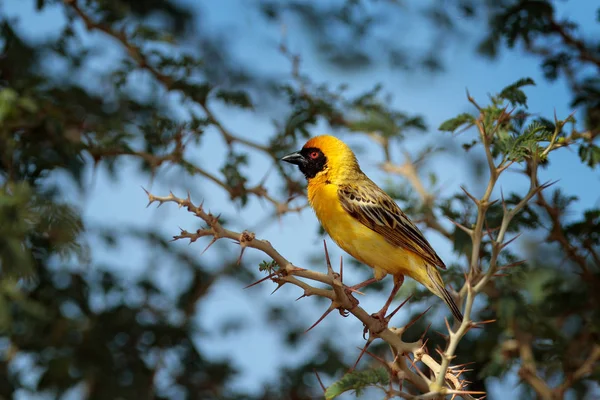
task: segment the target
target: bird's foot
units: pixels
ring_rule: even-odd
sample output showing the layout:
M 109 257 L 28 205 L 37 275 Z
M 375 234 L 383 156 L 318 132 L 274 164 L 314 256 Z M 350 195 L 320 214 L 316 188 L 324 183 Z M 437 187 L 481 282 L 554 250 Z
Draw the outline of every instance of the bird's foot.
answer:
M 391 293 L 383 307 L 377 313 L 371 314 L 372 317 L 377 319 L 379 323 L 375 333 L 379 333 L 388 327 L 389 322 L 391 319 L 405 303 L 404 302 L 388 315 L 388 310 L 393 300 L 403 284 L 404 278 L 403 276 L 395 277 L 394 282 L 394 286 Z M 365 326 L 363 337 L 369 329 Z
M 377 282 L 376 278 L 372 278 L 358 284 L 352 286 L 348 286 L 344 285 L 344 290 L 348 298 L 352 302 L 352 307 L 346 310 L 346 312 L 342 312 L 340 309 L 340 313 L 343 317 L 348 315 L 348 311 L 353 309 L 359 305 L 359 300 L 353 295 L 356 294 L 364 295 L 365 294 L 358 290 L 372 283 Z
M 370 315 L 377 320 L 377 323 L 371 326 L 365 325 L 363 329 L 363 336 L 364 340 L 369 332 L 369 331 L 373 334 L 378 334 L 385 330 L 388 326 L 389 322 L 394 314 L 395 314 L 399 308 L 392 312 L 389 316 L 386 317 L 387 309 L 383 309 Z
M 347 316 L 349 312 L 350 311 L 357 307 L 359 304 L 359 300 L 354 297 L 352 293 L 352 291 L 346 290 L 346 295 L 347 297 L 350 301 L 352 303 L 351 308 L 346 309 L 346 315 L 345 315 L 340 312 L 343 316 Z

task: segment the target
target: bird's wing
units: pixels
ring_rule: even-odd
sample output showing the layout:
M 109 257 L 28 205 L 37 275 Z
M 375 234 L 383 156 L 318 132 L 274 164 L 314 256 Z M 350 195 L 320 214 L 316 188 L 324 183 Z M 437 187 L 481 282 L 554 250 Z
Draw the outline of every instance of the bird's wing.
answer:
M 338 189 L 338 196 L 342 206 L 352 217 L 370 229 L 380 234 L 391 244 L 405 249 L 415 253 L 430 263 L 446 270 L 446 266 L 417 227 L 409 219 L 391 197 L 373 183 L 368 184 L 348 184 L 340 185 Z

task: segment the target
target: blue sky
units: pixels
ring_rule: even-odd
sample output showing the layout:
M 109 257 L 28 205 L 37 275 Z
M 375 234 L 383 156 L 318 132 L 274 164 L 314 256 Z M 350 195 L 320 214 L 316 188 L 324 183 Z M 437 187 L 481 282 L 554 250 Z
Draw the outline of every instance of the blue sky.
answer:
M 398 110 L 423 115 L 430 128 L 428 134 L 411 135 L 401 147 L 415 152 L 429 143 L 448 138 L 436 129 L 442 121 L 470 108 L 464 93 L 467 87 L 474 97 L 484 104 L 488 95 L 525 76 L 533 77 L 539 85 L 527 89 L 530 109 L 551 118 L 555 109 L 558 116 L 566 116 L 572 111 L 568 106 L 570 94 L 562 80 L 552 83 L 544 82 L 537 61 L 518 51 L 504 51 L 497 60 L 489 61 L 475 55 L 473 39 L 468 35 L 445 49 L 447 70 L 438 75 L 389 69 L 386 65 L 347 75 L 327 66 L 315 55 L 305 37 L 293 34 L 301 30 L 296 19 L 285 18 L 286 41 L 293 52 L 302 54 L 302 69 L 313 81 L 334 84 L 349 83 L 353 93 L 368 89 L 378 82 L 383 82 L 385 91 L 393 93 L 393 104 Z M 85 171 L 91 190 L 82 198 L 73 187 L 71 199 L 82 207 L 86 221 L 91 224 L 129 225 L 160 230 L 167 238 L 178 232 L 178 227 L 194 228 L 198 223 L 183 210 L 171 205 L 146 209 L 146 198 L 140 186 L 151 188 L 156 195 L 166 194 L 171 189 L 183 197 L 185 188 L 191 190 L 197 203 L 204 198 L 206 207 L 229 216 L 231 229 L 253 229 L 260 238 L 268 239 L 278 250 L 295 264 L 321 269 L 323 265 L 308 265 L 307 260 L 321 244 L 316 234 L 317 222 L 311 210 L 286 216 L 278 222 L 262 224 L 269 210 L 254 199 L 242 211 L 226 206 L 229 197 L 214 185 L 201 179 L 183 176 L 172 168 L 163 170 L 154 182 L 136 172 L 133 162 L 120 162 L 119 180 L 112 181 L 103 169 Z M 196 343 L 209 354 L 234 358 L 242 373 L 234 385 L 257 390 L 272 378 L 278 366 L 303 358 L 324 332 L 335 332 L 343 343 L 361 343 L 361 326 L 355 319 L 331 316 L 311 334 L 306 335 L 298 349 L 284 352 L 278 332 L 264 330 L 266 303 L 275 301 L 286 307 L 308 326 L 324 306 L 310 299 L 294 302 L 300 291 L 290 288 L 268 297 L 273 287 L 265 285 L 242 291 L 239 281 L 223 280 L 214 286 L 208 299 L 198 306 L 198 324 L 209 332 Z M 241 63 L 252 63 L 261 72 L 283 77 L 289 75 L 290 65 L 278 52 L 277 46 L 281 39 L 281 26 L 257 23 L 257 11 L 242 0 L 225 0 L 206 8 L 200 21 L 204 31 L 222 32 L 232 39 L 233 53 Z M 115 265 L 125 279 L 135 279 L 142 274 L 151 274 L 168 290 L 180 287 L 190 275 L 156 259 L 150 250 L 131 240 L 117 250 L 106 251 L 96 248 L 94 262 Z M 599 174 L 579 165 L 576 151 L 565 149 L 554 153 L 552 166 L 542 172 L 542 179 L 559 179 L 559 186 L 580 196 L 579 210 L 597 205 L 600 193 Z M 33 13 L 33 1 L 3 3 L 0 10 L 21 19 L 21 30 L 34 40 L 55 34 L 64 20 L 61 7 L 49 7 L 42 13 Z M 235 134 L 265 142 L 274 131 L 270 118 L 284 118 L 269 109 L 255 114 L 216 107 L 216 112 L 223 124 Z M 445 196 L 459 191 L 459 185 L 465 185 L 476 193 L 480 191 L 468 171 L 470 152 L 462 159 L 436 155 L 426 166 L 438 174 Z M 216 172 L 227 151 L 218 133 L 210 130 L 206 135 L 201 148 L 194 150 L 193 157 L 205 168 Z M 352 147 L 364 149 L 358 155 L 363 169 L 379 184 L 388 178 L 375 168 L 382 155 L 364 136 L 343 136 Z M 90 68 L 103 72 L 110 57 L 120 57 L 122 52 L 113 41 L 97 34 L 86 34 L 86 42 L 96 44 L 108 52 L 94 61 Z M 594 6 L 591 2 L 561 3 L 562 12 L 586 26 L 594 26 Z M 221 335 L 218 330 L 223 313 L 247 323 L 242 331 Z M 248 167 L 257 183 L 270 168 L 270 161 L 257 155 Z M 454 259 L 450 244 L 430 232 L 426 234 L 445 261 Z M 512 188 L 526 188 L 526 182 L 514 174 L 507 174 L 501 183 Z M 416 21 L 403 21 L 411 24 L 413 35 L 426 44 L 426 30 Z M 201 258 L 218 269 L 221 252 L 208 250 Z M 189 245 L 177 242 L 172 244 L 199 257 L 204 243 Z M 374 296 L 361 301 L 367 310 L 378 310 L 382 299 Z M 493 390 L 497 396 L 513 389 L 516 382 L 505 382 Z M 143 87 L 152 81 L 146 74 L 137 74 L 135 84 Z M 349 271 L 348 277 L 355 281 L 368 276 L 368 272 Z M 344 254 L 329 240 L 329 247 L 333 260 Z M 230 243 L 220 243 L 222 247 L 231 250 L 231 258 L 237 257 L 238 249 Z M 392 23 L 388 35 L 401 35 L 403 31 Z M 178 97 L 161 92 L 166 102 L 176 103 Z M 250 249 L 246 257 L 260 261 L 263 257 Z M 326 126 L 314 130 L 314 134 L 326 133 Z M 270 188 L 277 187 L 276 179 L 269 179 Z M 418 47 L 420 40 L 413 39 L 413 44 Z M 395 148 L 398 162 L 401 153 Z

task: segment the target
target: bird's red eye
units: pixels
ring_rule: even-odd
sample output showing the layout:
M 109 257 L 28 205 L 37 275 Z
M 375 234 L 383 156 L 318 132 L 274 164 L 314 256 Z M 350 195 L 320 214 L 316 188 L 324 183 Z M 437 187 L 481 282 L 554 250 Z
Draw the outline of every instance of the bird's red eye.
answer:
M 319 157 L 319 153 L 316 151 L 314 151 L 310 153 L 309 156 L 312 159 L 317 159 Z

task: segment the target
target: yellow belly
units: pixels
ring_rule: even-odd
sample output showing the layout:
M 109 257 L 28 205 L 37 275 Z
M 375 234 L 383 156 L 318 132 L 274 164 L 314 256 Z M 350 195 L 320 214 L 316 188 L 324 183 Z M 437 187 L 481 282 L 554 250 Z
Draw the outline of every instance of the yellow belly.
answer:
M 388 243 L 382 236 L 360 223 L 345 211 L 338 200 L 337 189 L 336 185 L 325 185 L 309 191 L 309 200 L 317 216 L 325 230 L 336 243 L 345 251 L 358 260 L 374 269 L 375 278 L 381 278 L 387 274 L 398 275 L 407 275 L 423 283 L 428 281 L 426 268 L 421 257 L 414 253 Z

